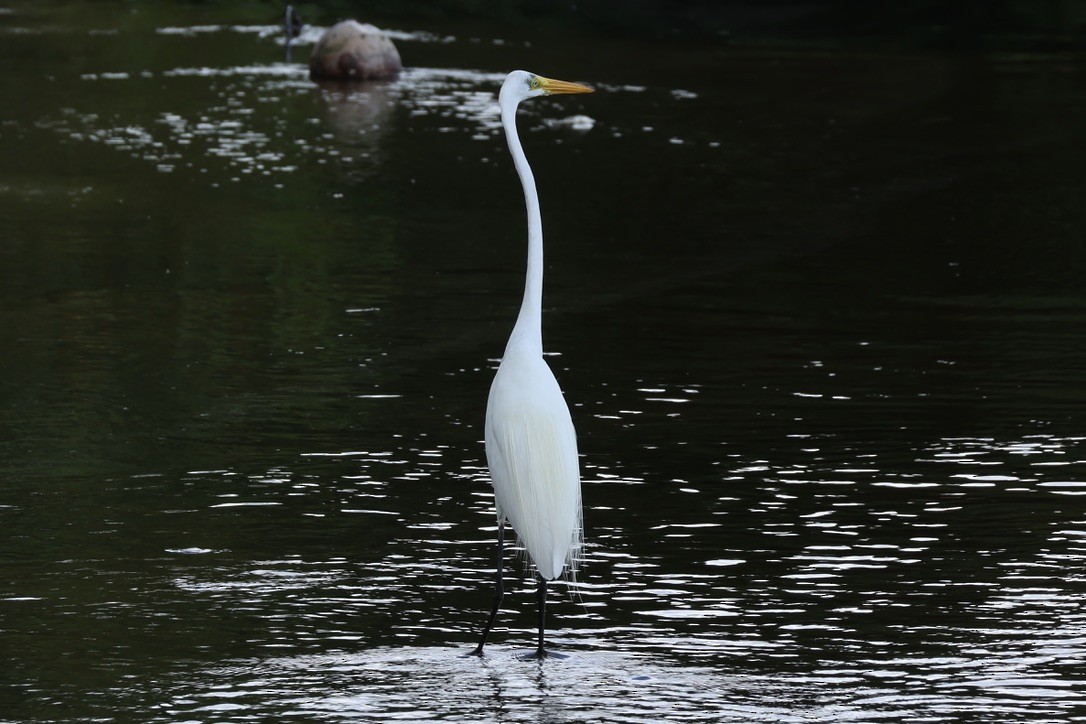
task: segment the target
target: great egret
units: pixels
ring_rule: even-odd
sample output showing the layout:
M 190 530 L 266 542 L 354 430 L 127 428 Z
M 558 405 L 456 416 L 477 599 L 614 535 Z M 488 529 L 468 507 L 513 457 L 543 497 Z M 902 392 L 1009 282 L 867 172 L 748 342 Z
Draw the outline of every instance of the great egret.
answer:
M 353 20 L 344 20 L 329 28 L 316 44 L 309 60 L 310 77 L 314 80 L 362 80 L 392 78 L 402 71 L 402 63 L 396 47 L 385 33 L 371 24 L 363 24 Z
M 528 253 L 525 289 L 520 311 L 489 392 L 485 426 L 485 448 L 494 492 L 498 525 L 496 586 L 492 610 L 475 653 L 480 656 L 503 597 L 503 552 L 505 520 L 509 521 L 523 543 L 539 574 L 537 595 L 539 622 L 537 657 L 545 657 L 544 638 L 547 581 L 560 577 L 567 564 L 573 572 L 581 542 L 581 502 L 579 469 L 575 430 L 562 391 L 542 355 L 541 313 L 543 274 L 542 222 L 534 178 L 518 136 L 514 117 L 521 101 L 541 95 L 593 92 L 588 86 L 545 78 L 519 69 L 508 74 L 498 95 L 501 117 L 511 155 L 523 187 L 528 216 Z

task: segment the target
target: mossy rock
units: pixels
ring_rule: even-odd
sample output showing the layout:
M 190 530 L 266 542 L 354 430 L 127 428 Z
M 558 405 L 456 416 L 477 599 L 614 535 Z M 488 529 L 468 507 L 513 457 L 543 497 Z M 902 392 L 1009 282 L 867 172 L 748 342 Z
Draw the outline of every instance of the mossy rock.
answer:
M 310 77 L 314 79 L 364 80 L 395 77 L 403 68 L 398 51 L 386 34 L 373 25 L 359 23 L 353 20 L 344 20 L 331 27 L 316 44 L 309 60 Z

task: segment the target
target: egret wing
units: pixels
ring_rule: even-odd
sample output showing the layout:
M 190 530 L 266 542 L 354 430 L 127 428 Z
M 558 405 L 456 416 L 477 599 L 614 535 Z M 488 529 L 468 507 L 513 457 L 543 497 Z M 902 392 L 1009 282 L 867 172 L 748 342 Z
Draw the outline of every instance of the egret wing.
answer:
M 565 565 L 570 564 L 572 573 L 581 542 L 581 504 L 579 471 L 575 431 L 564 399 L 555 382 L 552 396 L 540 396 L 538 386 L 528 400 L 524 394 L 503 396 L 500 389 L 493 391 L 487 417 L 486 448 L 499 517 L 507 517 L 542 576 L 549 580 L 560 576 Z

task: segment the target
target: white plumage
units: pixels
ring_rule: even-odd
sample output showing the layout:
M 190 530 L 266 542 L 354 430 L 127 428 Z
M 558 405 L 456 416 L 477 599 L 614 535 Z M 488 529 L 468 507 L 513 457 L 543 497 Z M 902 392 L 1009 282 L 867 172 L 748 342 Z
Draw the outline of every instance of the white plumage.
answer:
M 581 538 L 581 508 L 580 479 L 575 432 L 569 411 L 556 379 L 543 358 L 529 349 L 511 343 L 492 384 L 488 402 L 485 430 L 487 461 L 490 469 L 498 518 L 507 518 L 536 566 L 541 577 L 548 581 L 560 577 L 566 564 L 574 571 Z

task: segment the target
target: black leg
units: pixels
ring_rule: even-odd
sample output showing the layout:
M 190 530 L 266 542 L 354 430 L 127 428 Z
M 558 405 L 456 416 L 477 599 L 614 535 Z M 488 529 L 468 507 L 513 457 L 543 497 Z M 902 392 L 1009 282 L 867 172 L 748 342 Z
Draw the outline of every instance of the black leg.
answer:
M 567 658 L 566 655 L 545 650 L 545 618 L 547 587 L 547 581 L 540 576 L 538 583 L 537 592 L 538 620 L 539 624 L 538 644 L 535 652 L 524 657 L 526 659 L 536 659 L 541 660 L 547 658 L 562 659 Z
M 472 653 L 481 656 L 488 635 L 494 622 L 503 598 L 504 530 L 504 518 L 499 523 L 498 531 L 497 552 L 496 585 L 492 609 L 478 645 Z
M 544 646 L 545 616 L 546 598 L 547 581 L 540 576 L 538 584 L 537 597 L 539 624 L 538 646 L 537 654 L 541 659 L 547 655 Z

